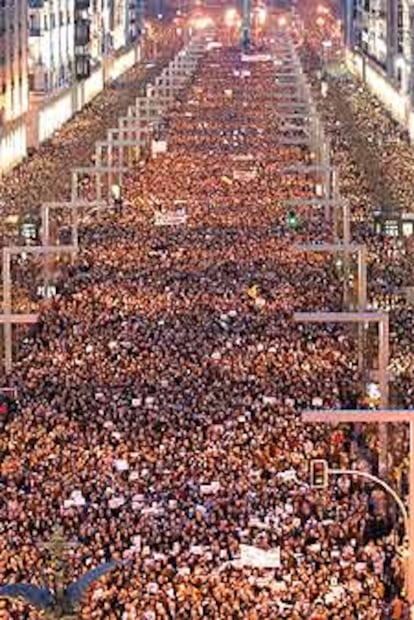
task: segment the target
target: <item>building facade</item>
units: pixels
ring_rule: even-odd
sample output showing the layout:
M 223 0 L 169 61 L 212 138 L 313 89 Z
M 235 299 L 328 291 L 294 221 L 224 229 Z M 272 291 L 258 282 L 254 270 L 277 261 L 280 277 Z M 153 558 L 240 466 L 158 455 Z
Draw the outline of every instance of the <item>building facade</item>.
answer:
M 29 82 L 30 90 L 37 93 L 50 93 L 70 84 L 74 74 L 74 49 L 75 45 L 74 30 L 74 0 L 29 0 L 28 17 L 29 45 Z
M 140 25 L 142 21 L 141 0 L 29 0 L 29 72 L 30 90 L 37 93 L 51 93 L 68 86 L 75 81 L 85 79 L 108 57 L 139 38 L 141 31 Z
M 15 121 L 24 115 L 28 108 L 28 84 L 27 61 L 27 5 L 26 0 L 0 0 L 0 127 L 11 121 Z
M 414 46 L 413 48 L 414 29 L 413 12 L 414 4 L 413 0 L 345 0 L 345 23 L 348 48 L 359 53 L 384 72 L 397 91 L 404 95 L 409 95 L 414 103 L 412 72 Z
M 141 59 L 141 46 L 140 39 L 143 28 L 143 0 L 0 0 L 0 176 L 24 159 L 29 149 L 35 149 L 89 102 L 100 93 L 105 86 L 118 78 Z

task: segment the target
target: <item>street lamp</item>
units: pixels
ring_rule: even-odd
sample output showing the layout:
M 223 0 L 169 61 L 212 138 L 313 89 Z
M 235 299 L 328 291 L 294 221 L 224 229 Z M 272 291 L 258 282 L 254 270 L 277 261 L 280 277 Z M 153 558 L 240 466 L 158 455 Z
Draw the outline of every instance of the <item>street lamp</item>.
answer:
M 408 519 L 404 504 L 393 490 L 381 479 L 375 477 L 375 481 L 388 490 L 396 500 L 403 514 L 409 547 L 406 570 L 406 578 L 407 596 L 410 607 L 410 619 L 414 620 L 414 410 L 396 410 L 383 409 L 379 410 L 333 410 L 305 411 L 301 413 L 303 422 L 323 423 L 327 424 L 350 423 L 379 423 L 379 424 L 408 422 L 410 439 L 409 450 L 409 496 L 408 500 L 409 508 Z M 341 470 L 330 470 L 333 474 L 344 473 L 361 476 L 362 472 L 341 472 Z
M 366 312 L 298 312 L 294 313 L 294 321 L 304 323 L 320 323 L 324 324 L 331 323 L 357 324 L 364 325 L 370 323 L 376 323 L 378 326 L 378 374 L 380 389 L 380 405 L 382 409 L 386 409 L 389 405 L 389 379 L 388 375 L 389 355 L 389 315 L 384 311 L 372 312 L 364 311 Z M 387 467 L 387 429 L 386 424 L 380 424 L 380 472 L 385 474 Z
M 226 10 L 224 18 L 224 22 L 226 26 L 226 27 L 230 28 L 234 26 L 237 22 L 238 18 L 238 13 L 236 9 L 231 7 Z

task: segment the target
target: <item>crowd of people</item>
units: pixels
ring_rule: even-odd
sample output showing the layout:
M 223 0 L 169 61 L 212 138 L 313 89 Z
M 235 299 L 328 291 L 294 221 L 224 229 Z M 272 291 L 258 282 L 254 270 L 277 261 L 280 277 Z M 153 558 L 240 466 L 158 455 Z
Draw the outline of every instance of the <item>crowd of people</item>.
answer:
M 73 118 L 29 156 L 26 160 L 0 181 L 0 212 L 3 219 L 6 215 L 25 213 L 38 208 L 41 203 L 49 201 L 64 201 L 70 199 L 71 187 L 70 167 L 91 165 L 95 152 L 95 143 L 99 140 L 105 140 L 107 128 L 118 126 L 118 119 L 143 91 L 144 84 L 154 78 L 182 44 L 182 38 L 176 34 L 175 23 L 152 25 L 154 43 L 145 45 L 143 51 L 145 57 L 142 62 L 136 65 L 108 86 Z M 3 226 L 0 234 L 5 233 Z
M 285 199 L 315 197 L 315 179 L 302 173 L 286 174 L 287 165 L 311 163 L 309 147 L 281 144 L 281 121 L 276 97 L 287 91 L 275 81 L 275 64 L 265 54 L 281 59 L 284 38 L 281 34 L 253 53 L 257 62 L 242 62 L 239 49 L 213 46 L 202 59 L 187 93 L 173 105 L 166 129 L 167 152 L 148 160 L 144 168 L 125 179 L 125 205 L 121 213 L 105 212 L 81 229 L 81 251 L 75 264 L 67 267 L 59 294 L 43 305 L 39 324 L 22 342 L 10 381 L 18 390 L 19 411 L 9 416 L 0 436 L 0 583 L 28 582 L 55 587 L 50 551 L 43 546 L 59 523 L 69 544 L 66 580 L 71 580 L 107 559 L 127 561 L 89 590 L 79 612 L 79 618 L 101 620 L 275 620 L 279 618 L 323 620 L 370 620 L 407 618 L 403 566 L 397 550 L 402 538 L 396 517 L 381 491 L 356 479 L 338 478 L 321 490 L 308 485 L 311 459 L 325 458 L 333 468 L 371 468 L 371 456 L 350 430 L 302 424 L 300 414 L 303 408 L 356 406 L 362 398 L 354 335 L 339 327 L 307 327 L 295 324 L 291 315 L 297 310 L 342 308 L 341 276 L 325 257 L 293 251 L 294 242 L 330 240 L 331 228 L 312 207 L 298 206 L 290 223 Z M 370 269 L 378 281 L 370 285 L 370 302 L 383 301 L 383 258 L 392 263 L 393 246 L 385 237 L 373 238 L 368 215 L 371 202 L 360 200 L 354 210 L 353 234 L 370 245 Z M 333 144 L 344 192 L 365 191 L 333 116 L 326 121 L 338 138 Z M 243 543 L 261 551 L 280 550 L 280 565 L 270 569 L 240 564 L 240 550 Z M 23 603 L 0 601 L 0 620 L 35 620 L 39 613 Z M 185 216 L 179 226 L 155 226 L 154 209 L 167 215 L 179 209 Z M 393 359 L 404 344 L 397 317 Z
M 411 408 L 413 403 L 412 375 L 414 367 L 412 351 L 413 340 L 411 330 L 413 312 L 410 291 L 414 281 L 414 273 L 411 259 L 414 241 L 411 235 L 401 237 L 401 222 L 399 234 L 395 237 L 388 235 L 383 223 L 388 219 L 398 221 L 402 213 L 411 213 L 413 206 L 413 194 L 409 179 L 413 169 L 413 150 L 403 129 L 395 122 L 372 94 L 359 82 L 349 76 L 337 75 L 327 66 L 323 67 L 323 79 L 328 87 L 322 95 L 320 86 L 321 66 L 316 52 L 322 43 L 310 35 L 305 44 L 304 61 L 313 75 L 315 88 L 333 149 L 333 162 L 339 171 L 341 191 L 350 201 L 353 220 L 353 232 L 355 240 L 366 244 L 369 250 L 369 283 L 371 307 L 389 309 L 392 327 L 391 338 L 393 351 L 390 365 L 392 405 Z M 403 425 L 394 431 L 393 444 L 394 477 L 398 490 L 407 489 L 406 478 L 400 473 L 407 470 L 407 450 L 408 446 L 407 429 Z M 382 234 L 374 229 L 382 226 Z

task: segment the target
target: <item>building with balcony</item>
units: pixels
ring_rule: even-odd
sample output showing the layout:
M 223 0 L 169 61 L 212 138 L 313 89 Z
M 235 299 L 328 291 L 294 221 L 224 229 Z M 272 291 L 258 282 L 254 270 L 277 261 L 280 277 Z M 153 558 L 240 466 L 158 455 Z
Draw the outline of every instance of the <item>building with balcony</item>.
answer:
M 143 0 L 0 0 L 0 176 L 9 170 L 26 156 L 28 148 L 35 149 L 103 90 L 106 84 L 110 84 L 141 59 L 140 37 L 143 21 Z
M 414 100 L 411 72 L 414 57 L 413 52 L 414 23 L 413 18 L 414 0 L 346 0 L 345 20 L 348 48 L 353 52 L 361 54 L 363 58 L 378 66 L 396 90 L 402 94 L 410 96 Z
M 139 39 L 142 31 L 144 0 L 75 0 L 75 52 L 76 74 L 79 80 L 87 77 L 92 70 L 101 64 L 107 58 Z
M 75 52 L 75 0 L 29 0 L 28 17 L 29 43 L 29 80 L 30 90 L 37 93 L 51 93 L 69 85 L 72 81 L 74 74 Z
M 21 160 L 26 154 L 25 116 L 29 106 L 27 62 L 27 0 L 0 0 L 0 172 L 4 162 L 11 166 Z
M 28 108 L 27 45 L 27 21 L 26 17 L 27 7 L 26 0 L 0 0 L 0 127 L 23 116 Z

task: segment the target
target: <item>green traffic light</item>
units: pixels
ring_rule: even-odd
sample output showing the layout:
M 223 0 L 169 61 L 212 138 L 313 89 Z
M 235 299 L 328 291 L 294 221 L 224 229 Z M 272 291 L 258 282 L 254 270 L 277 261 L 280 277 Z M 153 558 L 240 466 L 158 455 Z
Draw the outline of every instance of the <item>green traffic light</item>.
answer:
M 291 211 L 290 211 L 288 215 L 288 226 L 293 229 L 297 227 L 297 218 L 295 212 Z

